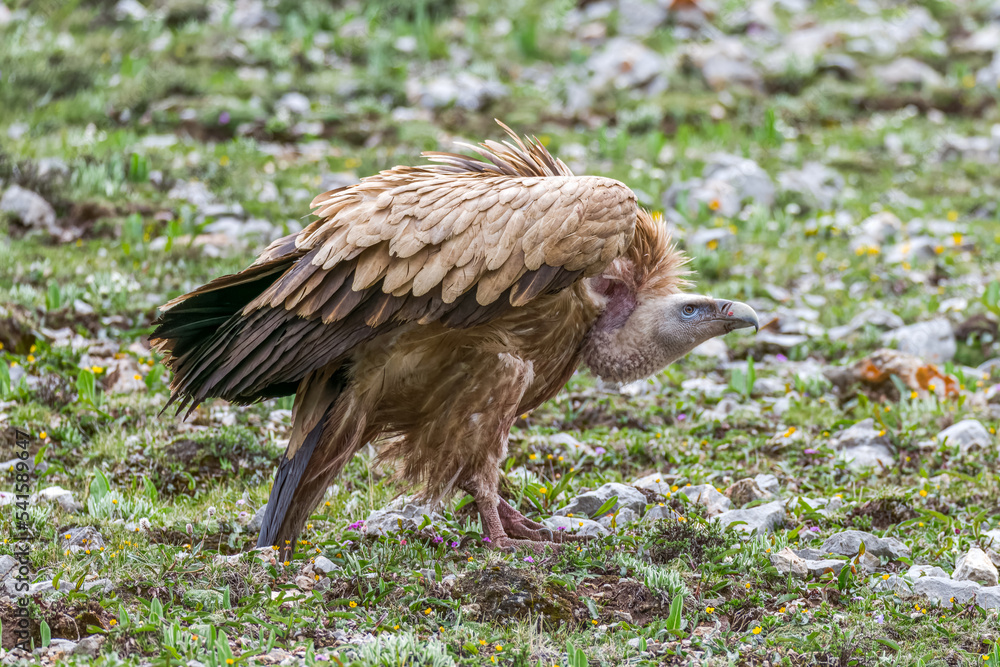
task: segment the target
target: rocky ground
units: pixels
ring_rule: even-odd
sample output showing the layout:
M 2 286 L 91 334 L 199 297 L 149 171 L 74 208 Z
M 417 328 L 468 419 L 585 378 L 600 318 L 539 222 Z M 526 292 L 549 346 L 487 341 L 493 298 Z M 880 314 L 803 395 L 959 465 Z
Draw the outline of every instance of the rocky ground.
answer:
M 2 663 L 80 664 L 637 665 L 988 665 L 1000 661 L 1000 474 L 1000 342 L 1000 111 L 1000 3 L 785 0 L 670 2 L 666 0 L 380 2 L 127 0 L 70 4 L 0 1 L 0 318 L 0 471 Z M 543 555 L 491 551 L 467 496 L 438 507 L 419 506 L 366 451 L 356 456 L 310 520 L 303 547 L 289 563 L 250 549 L 290 422 L 290 397 L 241 408 L 205 403 L 188 423 L 163 414 L 168 376 L 144 342 L 158 305 L 220 274 L 243 268 L 268 240 L 302 227 L 313 195 L 455 142 L 502 138 L 493 117 L 537 137 L 576 171 L 625 180 L 647 207 L 662 211 L 691 260 L 701 291 L 749 302 L 761 314 L 762 332 L 717 339 L 650 380 L 615 388 L 579 372 L 557 398 L 516 422 L 504 488 L 515 507 L 559 531 L 589 535 L 591 541 Z M 23 593 L 13 549 L 16 511 L 26 508 L 34 537 Z M 27 603 L 34 652 L 13 649 L 20 600 Z M 27 472 L 19 470 L 13 425 L 29 431 Z M 19 508 L 14 486 L 27 478 L 33 493 Z

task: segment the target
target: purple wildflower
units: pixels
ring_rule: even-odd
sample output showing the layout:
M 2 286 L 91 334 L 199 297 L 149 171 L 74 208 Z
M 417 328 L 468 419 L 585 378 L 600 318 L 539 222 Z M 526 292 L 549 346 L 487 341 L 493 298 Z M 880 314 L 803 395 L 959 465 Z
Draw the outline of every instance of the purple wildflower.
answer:
M 532 557 L 530 556 L 528 556 L 523 559 L 525 563 L 526 562 L 533 563 L 534 561 Z
M 240 506 L 244 504 L 245 503 L 244 499 L 240 498 L 242 499 L 238 499 L 235 504 L 238 506 Z
M 229 123 L 231 118 L 230 114 L 226 111 L 224 111 L 219 114 L 218 121 L 219 125 L 225 125 Z
M 560 531 L 565 530 L 565 527 L 563 526 L 558 526 L 557 529 L 558 530 Z
M 679 421 L 684 421 L 687 417 L 686 413 L 681 413 L 677 415 L 676 420 Z
M 364 525 L 365 521 L 363 520 L 358 520 L 347 527 L 348 530 L 358 531 Z
M 808 529 L 812 532 L 820 532 L 820 531 L 819 527 L 813 526 Z
M 432 540 L 433 543 L 438 544 L 442 543 L 444 540 L 442 537 L 438 536 L 434 536 Z
M 780 362 L 785 362 L 789 359 L 784 355 L 785 354 L 779 353 L 775 355 L 776 360 Z
M 882 613 L 878 613 L 878 614 L 874 616 L 874 619 L 877 624 L 884 624 L 884 614 Z
M 246 517 L 248 514 L 248 513 L 244 511 L 239 513 L 238 518 L 242 519 Z
M 806 455 L 813 455 L 818 453 L 818 450 L 813 448 L 807 448 L 803 450 Z
M 458 548 L 460 544 L 458 541 L 453 541 L 450 546 L 454 548 Z
M 596 455 L 601 455 L 605 453 L 606 452 L 605 448 L 599 446 L 594 449 Z
M 487 535 L 485 538 L 484 536 L 482 541 L 486 543 L 490 543 L 491 541 L 491 540 Z

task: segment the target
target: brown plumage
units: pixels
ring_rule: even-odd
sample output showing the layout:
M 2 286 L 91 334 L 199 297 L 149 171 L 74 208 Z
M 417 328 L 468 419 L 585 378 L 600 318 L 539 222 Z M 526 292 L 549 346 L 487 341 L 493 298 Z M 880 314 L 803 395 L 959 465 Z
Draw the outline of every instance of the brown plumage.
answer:
M 174 373 L 171 402 L 192 409 L 209 396 L 245 403 L 295 392 L 292 433 L 271 493 L 258 546 L 291 544 L 329 483 L 359 448 L 370 441 L 382 445 L 381 457 L 401 460 L 401 475 L 435 498 L 459 488 L 474 495 L 487 532 L 496 546 L 553 538 L 550 532 L 519 514 L 497 496 L 499 464 L 506 454 L 508 432 L 516 417 L 554 396 L 582 362 L 612 381 L 630 381 L 657 371 L 705 340 L 738 327 L 757 326 L 755 314 L 746 305 L 682 293 L 684 257 L 676 251 L 662 222 L 637 206 L 634 194 L 617 180 L 574 174 L 535 140 L 524 141 L 503 125 L 513 141 L 469 147 L 483 159 L 444 153 L 427 153 L 434 165 L 393 168 L 315 198 L 316 221 L 297 234 L 276 241 L 245 271 L 216 280 L 167 304 L 151 340 Z

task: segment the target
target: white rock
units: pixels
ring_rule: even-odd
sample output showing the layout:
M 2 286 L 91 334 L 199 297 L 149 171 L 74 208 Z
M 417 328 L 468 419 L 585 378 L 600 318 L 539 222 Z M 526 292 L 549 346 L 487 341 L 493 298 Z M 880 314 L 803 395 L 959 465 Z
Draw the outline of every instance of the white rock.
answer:
M 884 66 L 872 68 L 872 74 L 882 82 L 891 86 L 898 86 L 906 84 L 917 85 L 927 87 L 935 87 L 941 85 L 943 80 L 940 74 L 927 64 L 909 57 L 902 57 Z
M 982 549 L 974 546 L 965 554 L 957 559 L 955 568 L 951 578 L 958 581 L 974 581 L 989 587 L 996 586 L 1000 583 L 997 568 Z
M 578 516 L 590 517 L 612 497 L 617 496 L 617 502 L 607 510 L 612 512 L 617 509 L 626 507 L 638 513 L 642 512 L 645 508 L 646 498 L 642 493 L 632 486 L 619 483 L 607 483 L 597 489 L 582 494 L 575 497 L 565 506 L 556 511 L 555 514 L 563 516 L 573 514 L 574 518 Z
M 725 512 L 713 518 L 721 523 L 724 528 L 738 521 L 745 522 L 734 527 L 741 532 L 756 534 L 771 532 L 777 527 L 783 524 L 786 512 L 783 503 L 779 501 L 776 501 L 748 509 L 738 509 Z
M 586 66 L 590 74 L 587 85 L 591 91 L 597 92 L 609 89 L 627 89 L 648 86 L 658 91 L 666 90 L 667 81 L 666 75 L 672 68 L 664 57 L 641 43 L 624 37 L 618 37 L 610 40 L 588 59 Z
M 894 560 L 910 556 L 910 548 L 895 538 L 880 538 L 868 532 L 853 530 L 847 530 L 830 536 L 821 547 L 821 552 L 850 556 L 855 556 L 859 553 L 861 543 L 864 542 L 867 553 L 877 557 L 886 557 Z
M 363 529 L 365 535 L 389 535 L 408 530 L 416 531 L 424 521 L 425 517 L 429 517 L 432 522 L 440 522 L 444 518 L 435 512 L 435 508 L 428 504 L 417 503 L 413 497 L 401 496 L 382 509 L 372 511 L 365 521 Z
M 772 474 L 759 474 L 754 477 L 754 480 L 762 490 L 775 495 L 779 494 L 780 486 L 778 479 Z
M 679 488 L 678 493 L 685 495 L 688 499 L 705 507 L 707 511 L 708 516 L 715 516 L 731 509 L 732 504 L 731 500 L 717 490 L 716 488 L 709 484 L 696 485 L 698 486 L 683 487 Z
M 826 210 L 832 208 L 834 202 L 840 195 L 844 188 L 845 183 L 843 177 L 837 172 L 821 163 L 813 162 L 806 162 L 802 168 L 785 171 L 779 174 L 778 179 L 779 190 L 795 195 L 799 202 L 811 209 Z
M 639 520 L 639 514 L 631 509 L 626 507 L 619 510 L 617 514 L 610 512 L 597 519 L 598 523 L 610 530 L 615 529 L 620 529 Z M 614 521 L 614 528 L 611 526 Z
M 983 424 L 976 420 L 967 419 L 958 422 L 940 432 L 937 436 L 938 442 L 953 446 L 958 445 L 961 453 L 965 454 L 973 449 L 990 449 L 995 443 L 995 437 L 991 436 Z
M 906 571 L 906 576 L 913 580 L 923 577 L 936 577 L 947 578 L 950 576 L 946 571 L 939 567 L 923 564 L 914 564 Z
M 898 349 L 902 352 L 916 356 L 930 363 L 941 364 L 952 359 L 957 351 L 957 346 L 952 327 L 949 321 L 943 317 L 907 326 L 884 333 L 881 338 L 886 343 L 896 342 Z
M 790 548 L 787 547 L 776 553 L 770 554 L 770 561 L 780 574 L 785 575 L 791 574 L 800 578 L 805 578 L 808 573 L 808 569 L 806 565 L 806 561 L 800 557 Z
M 676 475 L 665 473 L 652 473 L 636 480 L 631 485 L 639 488 L 651 490 L 665 497 L 669 497 L 671 493 L 671 487 L 680 478 Z M 1000 544 L 1000 538 L 998 538 L 998 544 Z
M 36 193 L 14 184 L 7 188 L 0 200 L 0 211 L 11 214 L 27 227 L 35 229 L 41 229 L 53 235 L 58 235 L 62 232 L 56 225 L 56 213 L 52 206 L 42 197 Z

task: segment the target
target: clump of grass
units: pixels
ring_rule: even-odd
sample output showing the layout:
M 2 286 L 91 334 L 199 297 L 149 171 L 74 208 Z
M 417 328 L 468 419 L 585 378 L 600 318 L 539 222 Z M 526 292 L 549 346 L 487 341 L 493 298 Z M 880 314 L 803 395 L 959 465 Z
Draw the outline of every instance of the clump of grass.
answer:
M 672 599 L 678 595 L 689 597 L 690 592 L 679 573 L 654 564 L 645 562 L 632 555 L 625 553 L 619 553 L 616 557 L 616 563 L 636 573 L 643 581 L 648 588 L 658 593 L 666 599 Z

